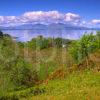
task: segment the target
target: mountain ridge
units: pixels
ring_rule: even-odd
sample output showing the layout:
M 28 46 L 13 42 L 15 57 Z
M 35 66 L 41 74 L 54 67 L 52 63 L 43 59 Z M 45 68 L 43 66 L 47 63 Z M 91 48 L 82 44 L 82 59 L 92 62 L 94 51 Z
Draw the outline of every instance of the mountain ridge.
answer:
M 85 30 L 94 29 L 96 28 L 91 28 L 80 26 L 76 26 L 68 24 L 58 23 L 54 23 L 46 25 L 45 24 L 41 24 L 37 23 L 39 24 L 26 24 L 15 26 L 7 26 L 9 27 L 0 26 L 0 29 L 9 29 L 7 30 L 12 29 L 17 29 L 21 30 L 22 28 L 22 30 L 27 29 L 25 30 L 32 29 L 44 29 L 42 30 L 51 29 L 59 29 L 63 30 L 64 29 L 71 29 L 69 30 L 73 29 L 72 30 L 74 29 L 79 30 L 77 29 L 81 30 Z

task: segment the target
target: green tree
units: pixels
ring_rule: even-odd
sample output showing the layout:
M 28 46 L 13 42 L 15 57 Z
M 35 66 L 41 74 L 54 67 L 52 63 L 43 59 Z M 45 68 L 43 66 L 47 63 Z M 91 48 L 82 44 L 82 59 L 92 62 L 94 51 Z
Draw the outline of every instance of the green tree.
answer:
M 81 63 L 85 58 L 87 62 L 87 67 L 88 65 L 89 54 L 97 50 L 98 46 L 98 41 L 95 34 L 94 36 L 92 33 L 90 34 L 85 34 L 78 40 L 71 45 L 70 52 L 77 63 Z
M 63 41 L 62 38 L 56 38 L 55 40 L 54 38 L 54 43 L 57 48 L 63 47 L 62 46 Z
M 41 49 L 39 50 L 43 49 L 48 48 L 49 43 L 48 39 L 47 39 L 42 36 L 38 36 L 36 40 L 36 45 L 37 49 Z

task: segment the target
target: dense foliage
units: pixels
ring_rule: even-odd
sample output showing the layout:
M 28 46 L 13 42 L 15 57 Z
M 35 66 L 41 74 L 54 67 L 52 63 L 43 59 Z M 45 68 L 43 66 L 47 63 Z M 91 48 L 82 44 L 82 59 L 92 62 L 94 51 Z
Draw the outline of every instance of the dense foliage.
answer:
M 33 49 L 33 50 L 37 49 L 41 49 L 40 50 L 52 47 L 55 47 L 60 48 L 64 46 L 62 45 L 67 45 L 68 46 L 70 44 L 71 40 L 61 38 L 57 37 L 59 38 L 45 38 L 42 36 L 38 36 L 37 38 L 33 38 L 32 40 L 25 44 L 28 46 L 28 47 Z
M 77 63 L 81 63 L 86 57 L 89 57 L 89 53 L 90 54 L 99 49 L 100 49 L 100 34 L 98 31 L 96 35 L 95 35 L 91 33 L 92 34 L 84 34 L 80 39 L 75 42 L 73 42 L 70 49 L 69 50 L 71 54 Z
M 22 55 L 21 57 L 21 52 L 19 51 L 23 48 L 19 48 L 23 46 L 18 45 L 20 44 L 16 42 L 12 39 L 12 37 L 7 34 L 2 34 L 4 33 L 0 32 L 0 95 L 5 94 L 5 92 L 15 90 L 22 89 L 28 87 L 34 86 L 38 80 L 38 78 L 37 71 L 34 69 L 32 64 L 26 60 L 25 59 Z

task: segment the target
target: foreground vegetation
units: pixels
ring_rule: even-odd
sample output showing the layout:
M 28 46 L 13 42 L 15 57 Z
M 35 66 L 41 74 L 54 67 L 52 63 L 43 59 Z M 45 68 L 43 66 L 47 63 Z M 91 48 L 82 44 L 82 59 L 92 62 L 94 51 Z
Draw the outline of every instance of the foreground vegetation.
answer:
M 50 99 L 55 100 L 67 100 L 65 99 L 70 100 L 81 100 L 79 99 L 84 100 L 99 100 L 100 98 L 100 74 L 99 72 L 95 72 L 95 70 L 83 70 L 85 71 L 77 72 L 73 72 L 73 73 L 69 75 L 64 78 L 60 79 L 56 79 L 49 81 L 49 83 L 48 84 L 44 83 L 38 86 L 33 87 L 31 88 L 16 92 L 12 93 L 9 93 L 7 96 L 6 94 L 6 98 L 13 100 L 19 99 L 20 100 L 52 100 Z M 5 97 L 4 98 L 3 96 L 4 100 L 6 100 Z M 1 100 L 3 100 L 2 98 Z
M 30 100 L 52 100 L 50 99 L 55 100 L 99 100 L 100 98 L 100 73 L 94 73 L 91 71 L 85 71 L 81 72 L 73 73 L 72 74 L 68 76 L 64 79 L 58 79 L 51 81 L 46 85 L 44 85 L 40 86 L 41 89 L 41 87 L 45 89 L 45 93 L 41 95 L 35 96 L 34 95 L 31 99 L 30 97 Z
M 34 38 L 30 41 L 25 43 L 20 42 L 16 42 L 12 37 L 7 34 L 0 32 L 0 100 L 21 100 L 26 98 L 30 100 L 43 100 L 47 99 L 60 100 L 60 99 L 67 100 L 65 99 L 73 100 L 76 98 L 75 100 L 81 100 L 79 99 L 86 100 L 86 99 L 93 100 L 99 100 L 100 96 L 99 97 L 100 91 L 99 93 L 100 88 L 99 83 L 100 85 L 100 72 L 99 74 L 100 68 L 100 31 L 99 33 L 98 31 L 96 35 L 90 34 L 85 34 L 78 40 L 71 40 L 59 38 L 45 38 L 41 36 Z

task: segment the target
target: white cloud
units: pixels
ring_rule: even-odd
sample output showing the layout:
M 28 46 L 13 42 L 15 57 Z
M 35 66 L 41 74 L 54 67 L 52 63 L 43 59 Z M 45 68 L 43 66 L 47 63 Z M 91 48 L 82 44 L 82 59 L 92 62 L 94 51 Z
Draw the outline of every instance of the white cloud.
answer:
M 62 14 L 61 14 L 57 11 L 50 11 L 46 12 L 40 11 L 36 11 L 38 12 L 28 12 L 24 13 L 23 17 L 24 17 L 35 20 L 40 20 L 38 19 L 43 20 L 45 20 L 47 18 L 54 19 L 58 19 L 62 17 L 64 15 Z
M 60 22 L 64 23 L 68 22 L 66 23 L 71 22 L 76 22 L 80 21 L 81 17 L 79 15 L 71 13 L 66 13 L 68 14 L 61 13 L 57 11 L 50 11 L 46 12 L 40 11 L 36 11 L 38 12 L 28 12 L 24 13 L 22 17 L 25 18 L 26 21 L 31 21 L 35 22 L 33 21 L 37 22 L 35 21 L 40 22 L 53 23 L 62 23 Z
M 0 22 L 1 24 L 4 20 L 4 17 L 2 16 L 0 16 Z
M 54 23 L 72 23 L 70 24 L 74 23 L 73 24 L 78 22 L 82 19 L 81 18 L 78 14 L 68 13 L 61 13 L 57 11 L 50 11 L 46 12 L 42 11 L 34 11 L 32 12 L 27 12 L 23 14 L 20 16 L 0 16 L 0 24 L 2 25 L 6 25 L 4 24 L 8 25 L 6 24 L 11 25 L 16 25 L 17 23 L 17 25 L 25 23 L 43 23 L 47 24 Z
M 89 22 L 82 20 L 81 16 L 77 14 L 73 13 L 61 13 L 57 11 L 46 11 L 48 12 L 40 11 L 33 11 L 29 12 L 26 12 L 23 14 L 19 16 L 0 16 L 0 27 L 1 25 L 4 26 L 8 26 L 21 25 L 26 23 L 31 24 L 41 23 L 44 24 L 59 23 L 69 24 L 77 26 L 86 26 L 84 27 L 89 26 L 87 27 L 92 26 L 98 24 L 100 24 L 100 20 L 95 19 Z
M 70 23 L 70 21 L 79 22 L 81 18 L 78 14 L 68 13 L 66 14 L 65 15 L 65 21 L 69 21 Z
M 95 19 L 91 21 L 93 25 L 94 24 L 100 24 L 100 20 Z

